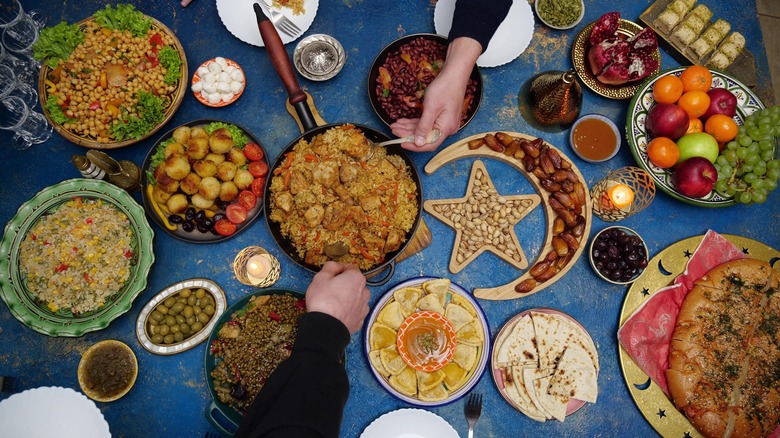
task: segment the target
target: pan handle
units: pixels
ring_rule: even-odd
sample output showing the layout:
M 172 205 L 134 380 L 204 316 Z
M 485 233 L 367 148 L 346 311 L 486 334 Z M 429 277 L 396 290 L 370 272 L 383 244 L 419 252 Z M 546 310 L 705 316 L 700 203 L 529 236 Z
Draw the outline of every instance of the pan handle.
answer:
M 304 131 L 308 131 L 318 126 L 307 102 L 307 97 L 301 88 L 299 84 L 288 55 L 285 49 L 277 30 L 269 19 L 263 12 L 259 5 L 255 3 L 253 6 L 257 19 L 258 26 L 261 37 L 267 50 L 276 71 L 288 93 L 288 99 L 291 105 L 293 106 L 301 121 Z
M 231 431 L 221 424 L 220 422 L 214 414 L 217 413 L 222 414 L 216 404 L 212 401 L 206 409 L 204 413 L 208 423 L 218 431 L 222 437 L 233 437 L 236 430 Z M 225 416 L 222 415 L 221 418 L 228 423 L 233 426 L 233 428 L 237 429 L 238 425 L 235 424 L 229 419 Z
M 371 280 L 375 277 L 373 275 L 371 279 L 367 279 L 366 284 L 373 287 L 380 286 L 386 284 L 393 276 L 395 271 L 396 265 L 396 261 L 392 260 L 389 264 L 382 269 L 378 271 L 376 275 L 384 272 L 385 276 L 377 280 Z

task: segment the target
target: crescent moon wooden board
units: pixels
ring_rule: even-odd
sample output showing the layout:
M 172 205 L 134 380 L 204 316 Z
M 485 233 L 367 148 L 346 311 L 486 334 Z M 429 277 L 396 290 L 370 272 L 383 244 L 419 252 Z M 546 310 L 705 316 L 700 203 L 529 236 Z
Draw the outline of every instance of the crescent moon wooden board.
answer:
M 537 192 L 544 210 L 546 220 L 544 243 L 537 259 L 525 273 L 509 283 L 493 287 L 476 288 L 473 292 L 474 296 L 481 299 L 502 300 L 521 298 L 543 290 L 564 276 L 584 251 L 590 231 L 592 219 L 592 202 L 584 177 L 568 157 L 552 145 L 534 137 L 521 133 L 504 131 L 480 133 L 461 140 L 443 149 L 428 162 L 423 171 L 429 175 L 450 162 L 466 158 L 493 158 L 508 164 L 525 176 Z M 511 138 L 515 145 L 500 144 L 500 150 L 494 150 L 486 145 L 474 149 L 469 145 L 487 137 L 504 137 L 507 143 Z M 470 258 L 464 255 L 463 260 L 459 263 L 456 255 L 462 239 L 456 239 L 449 269 L 454 272 L 453 267 L 460 269 L 483 251 L 478 251 Z M 424 203 L 425 210 L 430 213 L 433 206 L 459 200 L 429 200 Z M 517 267 L 521 263 L 509 262 Z

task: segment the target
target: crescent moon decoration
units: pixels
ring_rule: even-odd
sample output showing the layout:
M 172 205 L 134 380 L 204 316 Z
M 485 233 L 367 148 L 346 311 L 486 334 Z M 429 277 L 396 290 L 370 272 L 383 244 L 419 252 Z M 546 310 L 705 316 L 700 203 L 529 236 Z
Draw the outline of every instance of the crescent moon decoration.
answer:
M 532 185 L 541 199 L 546 219 L 545 238 L 538 257 L 528 270 L 515 280 L 501 286 L 473 289 L 474 296 L 481 299 L 502 300 L 522 298 L 543 290 L 564 276 L 585 250 L 592 222 L 592 202 L 584 177 L 568 157 L 555 147 L 539 138 L 516 132 L 487 132 L 468 137 L 449 146 L 442 150 L 428 162 L 423 171 L 429 175 L 450 162 L 465 158 L 492 158 L 504 162 L 519 171 Z M 486 138 L 490 139 L 497 151 L 485 145 Z M 505 138 L 510 143 L 498 142 L 498 138 Z
M 637 389 L 642 390 L 647 390 L 651 384 L 653 382 L 652 381 L 648 376 L 648 378 L 645 382 L 641 383 L 635 383 L 634 385 Z

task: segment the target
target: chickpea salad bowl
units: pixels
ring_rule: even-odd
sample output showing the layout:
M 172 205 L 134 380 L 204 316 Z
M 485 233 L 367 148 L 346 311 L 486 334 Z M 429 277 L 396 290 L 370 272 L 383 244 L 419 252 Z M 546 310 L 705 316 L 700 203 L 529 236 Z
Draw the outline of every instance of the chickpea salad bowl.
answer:
M 109 5 L 76 24 L 60 23 L 42 30 L 39 38 L 33 46 L 34 57 L 42 63 L 38 84 L 40 101 L 44 114 L 57 132 L 70 141 L 82 146 L 98 149 L 112 149 L 134 144 L 152 135 L 169 121 L 182 102 L 187 87 L 188 69 L 183 47 L 172 31 L 159 21 L 142 13 L 129 4 L 119 4 L 115 8 Z

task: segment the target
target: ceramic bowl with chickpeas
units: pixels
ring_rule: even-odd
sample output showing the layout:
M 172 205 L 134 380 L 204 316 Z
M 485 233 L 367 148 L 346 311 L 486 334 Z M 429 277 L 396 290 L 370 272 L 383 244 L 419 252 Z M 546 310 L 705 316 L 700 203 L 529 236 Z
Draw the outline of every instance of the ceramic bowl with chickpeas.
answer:
M 225 294 L 222 288 L 211 280 L 203 278 L 193 278 L 170 285 L 153 297 L 142 309 L 136 321 L 136 334 L 141 345 L 147 350 L 155 354 L 166 355 L 176 354 L 194 347 L 208 338 L 216 322 L 227 306 Z
M 228 239 L 247 228 L 261 214 L 263 206 L 262 199 L 268 171 L 267 157 L 259 141 L 242 126 L 218 120 L 197 120 L 178 127 L 162 136 L 148 154 L 142 167 L 144 171 L 142 197 L 147 215 L 161 228 L 177 239 L 195 243 L 209 243 Z

